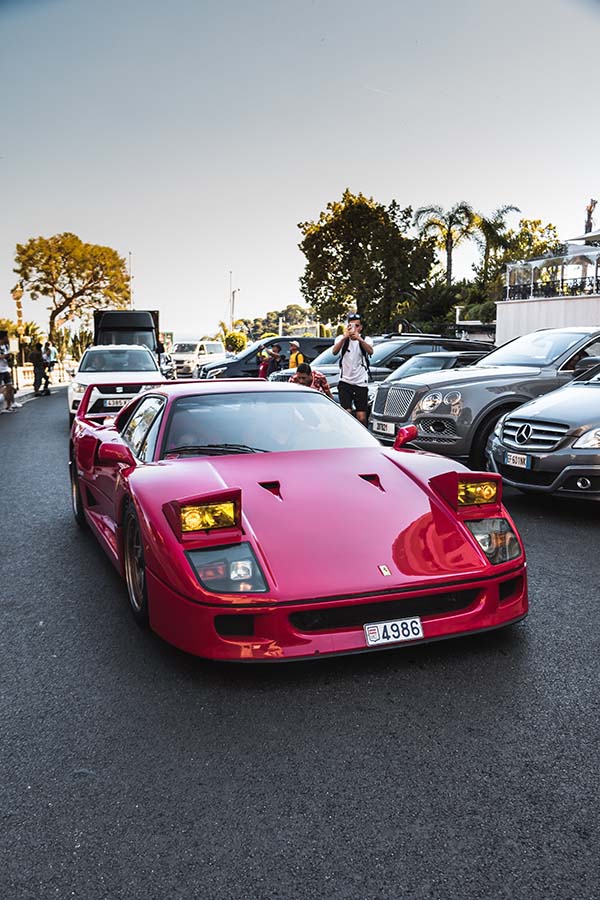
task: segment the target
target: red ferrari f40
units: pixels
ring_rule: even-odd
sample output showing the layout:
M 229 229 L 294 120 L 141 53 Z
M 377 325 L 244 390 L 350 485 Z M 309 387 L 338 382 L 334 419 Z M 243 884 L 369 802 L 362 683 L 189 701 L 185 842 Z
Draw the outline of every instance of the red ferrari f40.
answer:
M 414 425 L 400 433 L 393 448 L 384 448 L 364 427 L 325 396 L 307 387 L 254 380 L 222 380 L 160 384 L 129 401 L 113 419 L 99 421 L 85 415 L 93 384 L 86 389 L 69 440 L 73 512 L 80 526 L 89 526 L 124 579 L 134 620 L 186 652 L 220 660 L 282 660 L 381 649 L 487 631 L 519 621 L 528 610 L 525 554 L 514 523 L 502 503 L 500 476 L 473 472 L 448 459 L 401 446 L 415 436 Z

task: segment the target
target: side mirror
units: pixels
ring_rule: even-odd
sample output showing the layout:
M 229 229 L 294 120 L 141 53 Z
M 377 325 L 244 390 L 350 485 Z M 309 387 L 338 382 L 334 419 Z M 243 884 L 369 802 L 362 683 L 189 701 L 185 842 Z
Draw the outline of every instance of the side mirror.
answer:
M 105 442 L 100 444 L 97 455 L 97 460 L 100 465 L 114 465 L 120 463 L 130 466 L 136 464 L 130 449 L 126 444 L 118 442 Z
M 574 370 L 575 374 L 577 374 L 588 369 L 600 364 L 600 357 L 593 357 L 585 357 L 579 360 L 575 365 Z
M 418 434 L 418 428 L 414 425 L 409 425 L 398 430 L 393 446 L 395 450 L 399 450 L 406 444 L 417 438 Z

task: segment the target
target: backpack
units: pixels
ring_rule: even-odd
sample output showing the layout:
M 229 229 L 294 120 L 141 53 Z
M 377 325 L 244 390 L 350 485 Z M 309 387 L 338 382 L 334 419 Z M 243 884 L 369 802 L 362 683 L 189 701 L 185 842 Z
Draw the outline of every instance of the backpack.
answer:
M 371 380 L 371 375 L 369 355 L 360 344 L 359 344 L 363 362 L 363 364 L 367 372 L 368 380 Z M 340 374 L 342 370 L 342 361 L 345 353 L 349 350 L 350 338 L 346 338 L 342 346 L 339 360 Z

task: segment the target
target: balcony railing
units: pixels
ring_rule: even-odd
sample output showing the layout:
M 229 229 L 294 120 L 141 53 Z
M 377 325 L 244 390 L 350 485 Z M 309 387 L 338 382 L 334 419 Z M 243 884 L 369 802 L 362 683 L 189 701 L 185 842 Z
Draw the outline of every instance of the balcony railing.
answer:
M 520 300 L 534 298 L 545 298 L 567 296 L 579 296 L 599 293 L 600 287 L 600 278 L 590 277 L 583 278 L 560 279 L 519 283 L 508 286 L 506 300 Z

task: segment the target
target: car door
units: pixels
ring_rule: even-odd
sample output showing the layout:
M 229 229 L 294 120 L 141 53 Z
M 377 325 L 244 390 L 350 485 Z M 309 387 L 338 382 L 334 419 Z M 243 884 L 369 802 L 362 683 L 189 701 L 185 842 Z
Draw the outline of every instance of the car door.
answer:
M 149 441 L 154 433 L 154 444 L 158 431 L 152 429 L 160 424 L 161 415 L 166 401 L 164 397 L 152 395 L 143 397 L 133 411 L 120 433 L 121 439 L 130 449 L 137 464 L 142 464 L 152 459 L 152 454 L 148 454 Z M 122 478 L 122 471 L 124 467 L 122 463 L 99 465 L 96 483 L 102 494 L 105 507 L 104 512 L 111 520 L 116 521 L 116 514 L 120 506 L 124 489 Z

